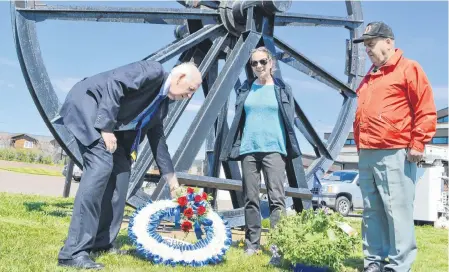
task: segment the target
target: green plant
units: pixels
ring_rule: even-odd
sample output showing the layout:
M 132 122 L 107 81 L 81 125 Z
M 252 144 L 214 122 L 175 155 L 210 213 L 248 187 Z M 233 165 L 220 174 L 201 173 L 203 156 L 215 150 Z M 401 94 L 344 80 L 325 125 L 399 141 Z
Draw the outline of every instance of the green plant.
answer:
M 268 236 L 268 240 L 269 244 L 276 245 L 282 258 L 292 264 L 300 263 L 306 265 L 320 267 L 328 267 L 335 271 L 341 271 L 343 265 L 343 261 L 353 253 L 357 240 L 356 235 L 352 236 L 345 233 L 339 226 L 345 219 L 337 213 L 329 215 L 322 210 L 314 211 L 310 209 L 294 215 L 282 217 L 274 229 L 271 230 Z
M 5 149 L 0 149 L 0 160 L 13 161 L 25 162 L 30 163 L 39 163 L 43 164 L 52 165 L 54 164 L 53 160 L 51 156 L 40 151 L 10 148 L 3 148 Z
M 51 156 L 42 156 L 44 155 L 40 156 L 38 162 L 44 164 L 52 165 L 53 164 L 53 160 L 52 160 Z
M 270 219 L 268 218 L 266 218 L 262 220 L 261 223 L 262 227 L 265 228 L 269 229 L 270 227 Z
M 3 160 L 12 161 L 16 159 L 16 154 L 15 149 L 11 148 L 6 148 L 4 149 L 0 149 L 0 159 Z
M 16 150 L 16 160 L 22 162 L 28 162 L 28 156 L 26 151 L 22 150 L 18 150 L 17 152 Z

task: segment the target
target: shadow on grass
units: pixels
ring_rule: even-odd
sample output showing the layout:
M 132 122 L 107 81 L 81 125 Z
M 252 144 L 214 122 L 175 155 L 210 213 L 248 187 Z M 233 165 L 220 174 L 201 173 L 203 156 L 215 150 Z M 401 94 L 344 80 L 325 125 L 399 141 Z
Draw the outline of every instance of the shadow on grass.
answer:
M 37 212 L 42 213 L 46 215 L 58 217 L 64 218 L 63 217 L 71 216 L 72 212 L 72 208 L 73 204 L 72 203 L 62 202 L 53 203 L 41 202 L 24 202 L 23 204 L 28 212 Z
M 125 245 L 132 246 L 134 246 L 133 245 L 129 237 L 125 234 L 119 234 L 117 237 L 115 242 L 118 248 L 120 248 Z
M 363 260 L 362 258 L 358 258 L 352 257 L 350 258 L 349 258 L 344 261 L 344 265 L 348 267 L 349 267 L 359 270 L 357 271 L 362 271 L 363 269 Z
M 49 205 L 45 202 L 24 202 L 24 206 L 25 206 L 27 211 L 29 212 L 33 211 L 38 212 L 44 212 L 43 207 L 45 207 Z

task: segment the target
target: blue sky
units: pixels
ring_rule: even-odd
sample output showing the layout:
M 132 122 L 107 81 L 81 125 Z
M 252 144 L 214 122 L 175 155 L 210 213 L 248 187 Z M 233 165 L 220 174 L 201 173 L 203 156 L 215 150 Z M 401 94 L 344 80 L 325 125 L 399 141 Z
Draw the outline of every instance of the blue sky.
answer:
M 114 23 L 55 21 L 51 20 L 38 23 L 37 28 L 41 49 L 46 67 L 61 103 L 67 92 L 81 78 L 138 60 L 172 42 L 174 26 Z M 363 15 L 365 23 L 381 20 L 390 25 L 396 37 L 396 45 L 403 50 L 406 57 L 417 60 L 423 67 L 433 87 L 437 108 L 440 109 L 448 106 L 448 3 L 443 1 L 435 2 L 416 2 L 404 1 L 394 2 L 362 1 Z M 21 72 L 13 42 L 9 2 L 0 0 L 0 131 L 46 135 L 51 134 L 42 120 L 30 96 Z M 275 34 L 314 61 L 345 82 L 347 78 L 344 74 L 345 52 L 345 41 L 349 36 L 349 31 L 343 28 L 307 27 L 276 27 Z M 296 98 L 320 135 L 332 130 L 341 107 L 342 98 L 336 91 L 281 63 L 282 76 L 292 87 Z M 293 12 L 324 15 L 346 16 L 346 7 L 344 1 L 320 2 L 294 1 L 289 12 Z M 173 155 L 202 102 L 202 92 L 198 92 L 168 139 L 171 154 Z M 77 2 L 78 5 L 136 6 L 165 7 L 182 7 L 174 1 L 150 2 Z M 298 136 L 302 150 L 307 153 L 312 151 L 302 137 Z M 167 70 L 174 64 L 175 58 L 164 65 Z M 227 120 L 231 122 L 233 114 L 231 111 Z M 371 65 L 367 57 L 366 70 Z M 51 4 L 56 2 L 42 1 Z M 231 95 L 232 104 L 235 98 Z

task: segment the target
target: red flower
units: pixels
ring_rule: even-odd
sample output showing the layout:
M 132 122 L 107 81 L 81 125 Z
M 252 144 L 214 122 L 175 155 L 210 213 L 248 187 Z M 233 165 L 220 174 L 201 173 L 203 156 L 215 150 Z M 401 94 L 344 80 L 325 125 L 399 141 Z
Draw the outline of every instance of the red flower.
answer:
M 185 196 L 181 196 L 183 197 L 179 197 L 178 200 L 178 204 L 182 207 L 186 206 L 188 202 L 187 197 Z
M 181 226 L 181 229 L 185 232 L 189 232 L 189 231 L 192 227 L 192 223 L 189 221 L 184 221 Z
M 203 192 L 202 194 L 202 198 L 203 200 L 207 200 L 208 196 L 206 192 Z
M 200 195 L 196 195 L 194 199 L 195 202 L 201 202 L 202 198 Z
M 194 189 L 190 187 L 187 188 L 187 193 L 189 194 L 193 194 L 194 193 Z
M 202 215 L 206 212 L 206 208 L 203 206 L 199 206 L 197 209 L 197 211 L 198 215 Z
M 188 208 L 184 210 L 184 216 L 185 216 L 190 219 L 193 215 L 193 210 L 192 208 Z

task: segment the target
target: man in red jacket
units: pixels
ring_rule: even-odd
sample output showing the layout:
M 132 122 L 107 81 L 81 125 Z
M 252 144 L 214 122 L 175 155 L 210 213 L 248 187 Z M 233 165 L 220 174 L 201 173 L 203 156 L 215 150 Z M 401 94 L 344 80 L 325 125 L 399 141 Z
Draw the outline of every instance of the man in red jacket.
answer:
M 364 201 L 364 207 L 362 227 L 364 262 L 365 271 L 369 272 L 386 271 L 409 272 L 417 254 L 413 215 L 417 164 L 423 157 L 425 145 L 431 140 L 436 130 L 436 110 L 431 86 L 424 71 L 416 61 L 405 58 L 401 50 L 395 48 L 393 32 L 389 26 L 382 22 L 373 22 L 368 24 L 363 35 L 352 42 L 357 43 L 363 42 L 367 53 L 373 64 L 357 90 L 358 104 L 354 125 L 354 137 L 359 154 L 360 186 Z

